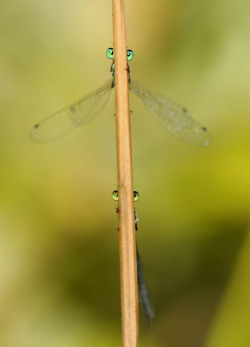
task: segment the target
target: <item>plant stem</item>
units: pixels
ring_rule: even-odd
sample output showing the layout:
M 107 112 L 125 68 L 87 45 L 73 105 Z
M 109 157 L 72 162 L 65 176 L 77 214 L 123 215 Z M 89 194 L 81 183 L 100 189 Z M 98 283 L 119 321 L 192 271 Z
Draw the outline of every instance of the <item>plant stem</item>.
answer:
M 126 39 L 124 9 L 124 0 L 113 0 L 113 30 L 115 61 L 115 94 L 116 116 L 117 157 L 118 173 L 118 188 L 119 194 L 118 207 L 119 229 L 120 257 L 121 298 L 122 326 L 122 335 L 123 347 L 134 347 L 138 346 L 138 299 L 137 278 L 136 255 L 135 230 L 134 219 L 133 192 L 132 162 L 131 145 L 130 115 L 128 81 L 128 67 L 126 49 Z

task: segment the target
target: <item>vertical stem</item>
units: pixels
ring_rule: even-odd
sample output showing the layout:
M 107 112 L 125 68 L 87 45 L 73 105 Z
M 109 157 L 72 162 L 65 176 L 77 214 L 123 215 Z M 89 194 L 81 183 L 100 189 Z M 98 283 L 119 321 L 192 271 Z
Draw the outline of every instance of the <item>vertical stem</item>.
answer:
M 138 346 L 138 300 L 137 277 L 135 234 L 133 196 L 132 162 L 131 145 L 130 116 L 129 100 L 127 60 L 126 47 L 125 19 L 124 14 L 124 0 L 113 0 L 113 26 L 115 61 L 115 94 L 116 116 L 117 153 L 118 171 L 118 188 L 119 194 L 118 207 L 119 229 L 120 257 L 121 297 L 122 327 L 122 335 L 123 347 L 134 347 Z

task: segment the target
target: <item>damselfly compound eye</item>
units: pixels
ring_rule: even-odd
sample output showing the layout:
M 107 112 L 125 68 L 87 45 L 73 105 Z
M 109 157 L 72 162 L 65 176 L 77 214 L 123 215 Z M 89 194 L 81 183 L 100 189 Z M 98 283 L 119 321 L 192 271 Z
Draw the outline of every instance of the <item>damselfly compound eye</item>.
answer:
M 112 48 L 108 48 L 106 52 L 106 55 L 108 59 L 114 59 L 114 49 Z
M 138 191 L 134 191 L 133 193 L 134 197 L 134 202 L 136 202 L 139 198 L 139 192 Z
M 130 61 L 134 58 L 134 52 L 132 50 L 128 49 L 127 52 L 127 60 Z
M 118 190 L 114 190 L 112 193 L 112 197 L 114 201 L 118 201 Z

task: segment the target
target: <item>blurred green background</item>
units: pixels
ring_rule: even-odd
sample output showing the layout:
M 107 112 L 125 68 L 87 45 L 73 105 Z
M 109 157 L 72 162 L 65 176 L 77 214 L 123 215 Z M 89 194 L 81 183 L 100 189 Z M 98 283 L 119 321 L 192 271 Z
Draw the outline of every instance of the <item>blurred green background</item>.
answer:
M 98 88 L 109 78 L 110 63 L 105 56 L 106 49 L 112 45 L 112 14 L 111 1 L 84 0 L 60 1 L 2 0 L 0 15 L 0 123 L 0 148 L 1 154 L 0 193 L 0 347 L 36 347 L 121 346 L 118 238 L 116 204 L 110 197 L 117 184 L 115 130 L 113 96 L 103 113 L 89 125 L 77 130 L 59 141 L 38 146 L 29 140 L 29 130 L 37 121 Z M 189 347 L 250 347 L 250 276 L 249 272 L 250 258 L 249 214 L 250 204 L 250 88 L 249 1 L 167 0 L 148 1 L 128 0 L 126 4 L 127 40 L 129 47 L 135 51 L 135 59 L 130 64 L 132 77 L 154 90 L 158 91 L 189 108 L 194 118 L 208 127 L 213 137 L 213 145 L 207 148 L 194 147 L 175 139 L 155 122 L 136 98 L 131 96 L 134 176 L 134 184 L 141 197 L 136 206 L 139 218 L 138 243 L 156 314 L 154 326 L 148 327 L 140 313 L 140 346 Z

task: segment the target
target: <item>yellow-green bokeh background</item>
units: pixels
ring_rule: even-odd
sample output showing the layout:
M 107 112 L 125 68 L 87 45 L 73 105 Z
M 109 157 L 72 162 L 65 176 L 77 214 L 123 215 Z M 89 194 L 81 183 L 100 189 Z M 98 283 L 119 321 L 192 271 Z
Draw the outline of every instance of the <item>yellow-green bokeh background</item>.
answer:
M 29 130 L 37 121 L 99 87 L 109 78 L 110 61 L 105 58 L 106 47 L 112 46 L 112 20 L 111 1 L 60 1 L 2 0 L 0 14 L 0 148 L 1 152 L 0 193 L 0 347 L 39 347 L 120 346 L 119 262 L 116 205 L 111 198 L 111 191 L 116 188 L 116 161 L 114 109 L 112 101 L 95 121 L 56 142 L 38 146 L 29 140 Z M 135 98 L 131 98 L 134 175 L 134 183 L 141 196 L 137 204 L 139 219 L 138 242 L 156 313 L 155 323 L 149 329 L 141 317 L 140 346 L 189 347 L 250 347 L 250 277 L 249 273 L 250 257 L 249 217 L 250 203 L 250 65 L 249 24 L 250 2 L 246 0 L 233 1 L 161 0 L 152 1 L 128 0 L 126 4 L 127 38 L 129 47 L 135 51 L 135 59 L 130 65 L 133 77 L 149 87 L 167 95 L 190 109 L 194 117 L 209 128 L 213 136 L 213 145 L 208 148 L 198 148 L 181 142 L 170 135 L 153 120 Z

